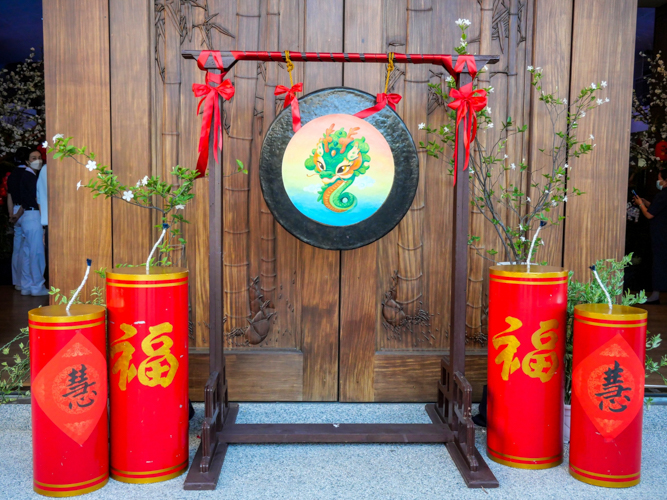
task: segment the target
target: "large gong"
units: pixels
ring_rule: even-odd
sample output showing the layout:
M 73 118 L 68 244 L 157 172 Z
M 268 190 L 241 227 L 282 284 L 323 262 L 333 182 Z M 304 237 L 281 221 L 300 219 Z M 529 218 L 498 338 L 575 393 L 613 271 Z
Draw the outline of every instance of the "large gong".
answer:
M 409 209 L 417 190 L 419 171 L 416 147 L 404 122 L 389 106 L 363 119 L 352 115 L 375 105 L 375 97 L 359 90 L 344 87 L 318 90 L 299 99 L 302 128 L 294 133 L 290 106 L 283 109 L 270 126 L 262 146 L 259 172 L 262 191 L 268 207 L 278 222 L 289 232 L 304 242 L 323 249 L 346 250 L 361 247 L 381 238 L 397 225 Z

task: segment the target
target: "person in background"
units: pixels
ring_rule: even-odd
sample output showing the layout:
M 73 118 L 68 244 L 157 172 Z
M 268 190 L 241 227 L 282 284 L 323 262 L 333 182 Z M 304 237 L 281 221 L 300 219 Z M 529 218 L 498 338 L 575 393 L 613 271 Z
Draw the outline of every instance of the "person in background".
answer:
M 652 202 L 649 202 L 645 199 L 635 196 L 634 199 L 635 204 L 639 207 L 643 215 L 649 220 L 652 245 L 653 259 L 653 268 L 652 272 L 653 290 L 652 294 L 648 297 L 647 304 L 659 304 L 660 292 L 667 291 L 667 259 L 665 258 L 667 251 L 667 167 L 660 170 L 656 184 L 659 191 Z
M 29 154 L 28 165 L 21 179 L 20 194 L 22 205 L 24 212 L 19 220 L 24 234 L 25 242 L 23 246 L 23 253 L 21 295 L 43 296 L 49 294 L 44 285 L 45 257 L 42 226 L 39 205 L 37 201 L 37 187 L 38 175 L 43 164 L 41 155 L 38 151 L 34 151 Z
M 45 255 L 45 261 L 48 262 L 48 195 L 47 172 L 47 166 L 45 163 L 39 172 L 37 183 L 36 199 L 39 206 L 42 227 L 43 227 Z
M 9 222 L 14 225 L 14 233 L 12 257 L 11 263 L 12 269 L 12 282 L 17 290 L 21 290 L 23 249 L 24 239 L 24 235 L 21 225 L 18 221 L 23 213 L 20 196 L 20 189 L 21 179 L 26 168 L 27 159 L 30 152 L 27 148 L 19 148 L 14 156 L 16 166 L 12 171 L 7 181 L 8 191 L 7 201 L 9 214 Z

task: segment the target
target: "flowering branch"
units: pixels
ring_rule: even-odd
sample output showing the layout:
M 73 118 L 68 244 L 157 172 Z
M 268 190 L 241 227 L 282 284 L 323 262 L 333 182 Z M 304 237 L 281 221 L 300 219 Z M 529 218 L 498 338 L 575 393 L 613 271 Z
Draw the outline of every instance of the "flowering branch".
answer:
M 178 184 L 171 184 L 164 181 L 158 176 L 145 176 L 137 182 L 135 186 L 128 186 L 121 183 L 108 166 L 97 163 L 94 153 L 87 151 L 85 146 L 80 148 L 69 144 L 72 137 L 65 137 L 61 134 L 57 134 L 53 139 L 54 144 L 47 152 L 52 153 L 55 160 L 70 158 L 79 164 L 84 166 L 91 172 L 96 171 L 96 177 L 83 184 L 80 180 L 77 184 L 77 190 L 82 187 L 89 189 L 95 199 L 99 196 L 121 200 L 131 205 L 157 211 L 160 215 L 160 223 L 157 227 L 162 228 L 162 224 L 168 224 L 170 237 L 178 240 L 183 246 L 186 242 L 181 236 L 180 223 L 189 223 L 180 213 L 194 196 L 191 192 L 198 172 L 179 166 L 174 167 L 171 173 L 178 180 Z M 170 249 L 169 242 L 165 240 L 158 249 L 163 256 L 159 263 L 161 265 L 170 265 L 167 259 Z M 43 146 L 48 147 L 46 141 Z
M 528 66 L 532 85 L 538 93 L 540 102 L 546 107 L 553 129 L 551 147 L 539 150 L 551 159 L 549 167 L 531 168 L 529 172 L 533 180 L 542 178 L 540 182 L 533 181 L 527 189 L 512 182 L 511 171 L 525 172 L 530 168 L 524 159 L 512 162 L 506 152 L 507 143 L 512 137 L 527 132 L 528 125 L 517 125 L 510 116 L 500 123 L 500 133 L 497 141 L 487 147 L 479 139 L 479 133 L 475 141 L 475 148 L 470 157 L 469 179 L 471 183 L 471 203 L 495 229 L 502 246 L 502 260 L 525 262 L 529 257 L 530 242 L 527 237 L 535 222 L 549 222 L 557 225 L 565 216 L 555 216 L 550 213 L 560 205 L 568 201 L 568 196 L 578 196 L 584 193 L 568 184 L 570 167 L 567 161 L 592 152 L 595 146 L 593 134 L 586 140 L 580 140 L 577 136 L 578 125 L 588 112 L 606 103 L 610 99 L 598 97 L 598 92 L 607 86 L 607 82 L 593 83 L 581 90 L 572 103 L 568 104 L 567 99 L 544 91 L 541 82 L 543 75 L 542 69 Z M 419 128 L 436 138 L 419 144 L 431 156 L 438 158 L 444 153 L 446 147 L 453 147 L 455 143 L 455 111 L 448 111 L 449 122 L 434 128 L 421 123 Z M 450 102 L 449 92 L 457 85 L 451 75 L 443 85 L 429 84 L 430 88 L 446 103 Z M 494 128 L 491 108 L 487 107 L 477 113 L 479 128 L 482 132 Z M 467 20 L 459 20 L 455 22 L 462 31 L 461 44 L 455 49 L 458 54 L 467 54 L 466 31 L 471 23 Z M 478 255 L 495 262 L 494 256 L 500 253 L 494 249 L 489 249 L 484 256 L 478 250 Z M 472 234 L 469 238 L 469 245 L 474 246 L 481 238 Z M 449 159 L 449 173 L 453 176 L 454 158 Z M 558 129 L 565 116 L 565 129 Z M 486 93 L 493 93 L 493 87 L 485 87 Z M 537 238 L 537 245 L 543 244 L 542 238 Z M 487 71 L 485 66 L 480 73 Z

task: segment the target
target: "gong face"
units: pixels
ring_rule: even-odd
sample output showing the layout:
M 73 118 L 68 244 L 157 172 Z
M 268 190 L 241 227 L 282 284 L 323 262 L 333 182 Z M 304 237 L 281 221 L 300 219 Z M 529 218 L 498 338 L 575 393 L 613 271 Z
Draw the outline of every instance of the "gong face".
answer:
M 389 106 L 363 120 L 352 115 L 375 104 L 374 96 L 353 89 L 336 88 L 317 91 L 299 99 L 302 127 L 297 133 L 293 133 L 290 107 L 283 110 L 270 126 L 263 143 L 260 162 L 260 182 L 267 205 L 278 222 L 297 238 L 320 248 L 339 250 L 356 248 L 371 243 L 389 232 L 403 217 L 412 203 L 418 182 L 418 161 L 416 149 L 406 126 Z

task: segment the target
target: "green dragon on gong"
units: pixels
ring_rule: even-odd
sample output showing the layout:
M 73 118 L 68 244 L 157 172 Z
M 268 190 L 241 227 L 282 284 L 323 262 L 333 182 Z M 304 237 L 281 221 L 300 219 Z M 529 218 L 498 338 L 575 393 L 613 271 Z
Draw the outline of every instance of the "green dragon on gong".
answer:
M 326 131 L 318 142 L 310 157 L 305 162 L 305 167 L 318 175 L 324 184 L 318 194 L 318 199 L 330 210 L 336 212 L 346 212 L 354 208 L 357 204 L 357 199 L 355 195 L 346 191 L 353 183 L 357 177 L 366 173 L 370 166 L 369 146 L 366 142 L 365 137 L 358 138 L 354 137 L 359 128 L 353 126 L 347 133 L 342 127 L 334 132 L 335 124 L 332 124 Z

